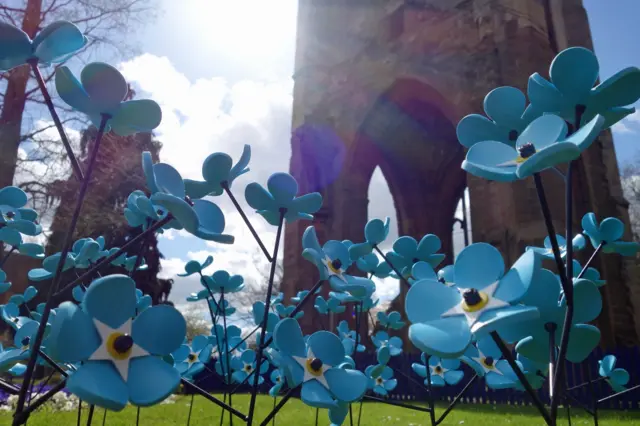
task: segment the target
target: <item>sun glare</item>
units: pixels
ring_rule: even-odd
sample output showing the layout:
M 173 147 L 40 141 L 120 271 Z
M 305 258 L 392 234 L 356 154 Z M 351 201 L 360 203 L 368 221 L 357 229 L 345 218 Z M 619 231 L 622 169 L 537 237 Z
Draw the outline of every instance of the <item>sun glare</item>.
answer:
M 297 5 L 297 0 L 186 0 L 189 13 L 189 21 L 193 26 L 192 30 L 198 34 L 204 42 L 216 49 L 240 56 L 248 55 L 265 56 L 278 49 L 279 45 L 288 39 L 295 36 Z

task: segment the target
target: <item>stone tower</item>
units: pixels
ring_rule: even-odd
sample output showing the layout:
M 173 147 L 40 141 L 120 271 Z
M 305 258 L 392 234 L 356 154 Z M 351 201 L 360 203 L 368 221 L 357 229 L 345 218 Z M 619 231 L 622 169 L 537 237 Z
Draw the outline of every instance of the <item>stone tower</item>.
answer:
M 322 130 L 298 132 L 292 140 L 291 173 L 299 180 L 301 191 L 321 191 L 325 204 L 314 221 L 321 243 L 329 239 L 363 240 L 363 228 L 367 220 L 368 188 L 374 169 L 379 166 L 389 185 L 394 201 L 400 234 L 419 238 L 428 232 L 440 236 L 447 258 L 442 265 L 452 263 L 452 230 L 454 211 L 465 189 L 469 187 L 473 240 L 491 243 L 501 250 L 507 264 L 514 262 L 527 245 L 540 245 L 546 233 L 532 179 L 511 184 L 485 181 L 466 174 L 459 166 L 465 154 L 454 133 L 457 122 L 468 113 L 482 113 L 482 98 L 496 86 L 511 85 L 526 91 L 527 78 L 536 71 L 546 76 L 550 62 L 558 51 L 570 46 L 593 48 L 586 13 L 580 0 L 300 0 L 294 95 L 293 128 L 305 127 Z M 607 131 L 588 149 L 574 169 L 575 190 L 574 229 L 579 232 L 581 216 L 591 210 L 600 218 L 616 215 L 628 224 L 627 203 L 623 197 L 611 135 Z M 633 271 L 636 261 L 610 255 L 599 258 L 596 265 L 608 283 L 603 289 L 604 309 L 598 321 L 604 345 L 631 344 L 639 341 L 640 317 L 633 314 L 640 308 L 640 289 Z M 288 296 L 313 285 L 318 271 L 301 257 L 301 236 L 310 222 L 297 222 L 286 227 L 283 289 Z M 557 175 L 545 171 L 543 176 L 557 231 L 564 230 L 564 191 Z M 302 324 L 310 329 L 317 326 L 312 309 L 308 309 Z M 406 290 L 402 289 L 394 307 L 402 312 Z

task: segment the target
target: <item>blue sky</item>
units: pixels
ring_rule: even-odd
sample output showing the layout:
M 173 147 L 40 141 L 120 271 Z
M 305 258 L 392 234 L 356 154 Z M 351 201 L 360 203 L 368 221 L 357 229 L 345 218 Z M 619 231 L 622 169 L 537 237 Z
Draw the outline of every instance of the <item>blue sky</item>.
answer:
M 234 189 L 241 200 L 245 184 L 254 181 L 264 184 L 271 173 L 288 169 L 291 114 L 293 61 L 295 50 L 296 0 L 160 0 L 164 9 L 159 19 L 140 32 L 140 55 L 123 62 L 120 67 L 127 78 L 136 84 L 141 92 L 152 97 L 162 105 L 164 118 L 158 132 L 164 144 L 160 157 L 176 167 L 184 177 L 199 179 L 202 160 L 213 151 L 226 152 L 237 159 L 244 143 L 251 143 L 253 152 L 250 175 L 241 179 Z M 165 256 L 163 275 L 174 278 L 186 260 L 193 259 L 204 260 L 209 253 L 216 258 L 210 272 L 220 269 L 243 274 L 249 280 L 258 280 L 264 262 L 257 262 L 256 245 L 227 200 L 221 197 L 215 200 L 225 212 L 228 232 L 236 235 L 236 243 L 231 247 L 209 244 L 179 232 L 169 232 L 160 238 L 160 247 Z M 639 32 L 637 18 L 640 14 L 640 0 L 585 0 L 603 79 L 628 66 L 640 66 Z M 622 164 L 637 154 L 636 140 L 640 135 L 640 115 L 636 114 L 613 128 L 618 158 Z M 387 215 L 395 217 L 391 197 L 386 189 L 374 194 L 370 192 L 370 212 L 379 217 Z M 172 293 L 174 301 L 180 302 L 189 292 L 199 289 L 195 279 L 177 280 Z M 269 246 L 275 241 L 275 231 L 259 217 L 252 214 L 252 220 Z M 382 298 L 393 298 L 397 289 L 383 285 L 379 293 Z M 380 173 L 373 178 L 377 188 L 387 186 Z

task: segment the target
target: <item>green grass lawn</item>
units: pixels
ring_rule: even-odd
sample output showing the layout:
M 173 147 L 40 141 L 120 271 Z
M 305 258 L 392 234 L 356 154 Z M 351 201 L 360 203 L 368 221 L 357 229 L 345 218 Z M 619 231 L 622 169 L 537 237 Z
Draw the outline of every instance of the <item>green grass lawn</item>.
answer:
M 460 405 L 440 424 L 445 425 L 486 426 L 540 426 L 545 424 L 531 407 L 498 406 L 484 405 Z M 363 405 L 361 425 L 392 425 L 397 426 L 414 425 L 429 425 L 428 414 L 416 411 L 395 407 L 385 404 L 368 402 Z M 190 397 L 179 396 L 174 404 L 160 405 L 149 408 L 145 408 L 140 411 L 140 425 L 156 426 L 161 425 L 185 425 L 189 409 Z M 298 400 L 291 399 L 276 417 L 276 425 L 315 425 L 315 409 L 307 407 Z M 191 425 L 219 425 L 221 409 L 200 397 L 196 397 L 192 415 Z M 45 426 L 76 425 L 78 412 L 53 413 L 45 411 L 40 411 L 31 416 L 28 422 L 28 426 Z M 640 412 L 624 412 L 602 411 L 600 426 L 640 425 Z M 119 413 L 108 413 L 106 425 L 115 426 L 133 426 L 136 421 L 136 408 L 129 407 Z M 272 408 L 274 399 L 267 397 L 259 397 L 257 415 L 260 420 L 264 418 Z M 572 425 L 593 425 L 593 420 L 575 408 L 572 419 Z M 233 399 L 234 407 L 245 413 L 248 409 L 249 395 L 238 395 Z M 104 410 L 96 409 L 91 425 L 102 425 Z M 326 410 L 320 410 L 319 425 L 325 426 L 329 424 Z M 0 416 L 0 425 L 10 425 L 11 414 L 3 412 Z M 566 412 L 563 408 L 559 425 L 567 425 Z M 86 425 L 88 411 L 87 407 L 83 405 L 83 421 L 79 424 Z M 354 424 L 357 424 L 358 403 L 354 407 Z M 229 424 L 227 413 L 224 422 L 225 426 Z M 234 421 L 234 425 L 242 425 L 241 421 Z M 344 424 L 349 425 L 348 416 Z M 440 413 L 443 407 L 438 407 Z

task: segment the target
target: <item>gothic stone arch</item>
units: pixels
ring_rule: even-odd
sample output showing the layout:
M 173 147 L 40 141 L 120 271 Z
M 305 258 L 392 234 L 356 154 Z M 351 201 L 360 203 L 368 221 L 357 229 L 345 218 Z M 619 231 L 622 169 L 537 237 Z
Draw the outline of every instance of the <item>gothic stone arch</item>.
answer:
M 312 223 L 298 222 L 286 227 L 285 236 L 283 289 L 288 297 L 316 283 L 318 271 L 301 257 L 301 236 L 308 225 L 315 224 L 321 243 L 329 239 L 362 240 L 367 214 L 367 187 L 376 164 L 380 166 L 393 193 L 401 233 L 419 237 L 426 233 L 436 233 L 443 241 L 443 250 L 450 254 L 453 210 L 465 186 L 465 177 L 458 168 L 464 154 L 455 139 L 454 126 L 465 114 L 482 111 L 482 100 L 489 90 L 505 84 L 525 89 L 528 76 L 537 71 L 544 74 L 557 49 L 578 44 L 592 49 L 586 14 L 580 0 L 549 1 L 527 0 L 425 0 L 421 1 L 383 0 L 300 0 L 299 10 L 293 117 L 294 130 L 303 125 L 320 126 L 329 137 L 293 137 L 290 171 L 299 180 L 301 191 L 321 190 L 325 204 Z M 510 184 L 491 182 L 468 176 L 474 241 L 490 242 L 501 250 L 507 264 L 512 263 L 527 245 L 540 245 L 546 232 L 532 182 L 523 181 Z M 577 167 L 574 230 L 579 230 L 581 215 L 592 210 L 599 216 L 618 216 L 628 223 L 627 205 L 623 197 L 611 137 L 607 132 L 583 156 Z M 635 261 L 603 256 L 597 265 L 609 284 L 603 288 L 604 306 L 599 321 L 603 344 L 637 343 L 640 320 L 633 312 L 640 309 L 640 287 L 633 272 Z M 546 172 L 547 193 L 553 212 L 556 229 L 564 229 L 563 192 L 554 175 Z M 308 309 L 302 324 L 310 332 L 318 323 L 312 309 Z M 394 308 L 402 310 L 402 297 L 394 303 Z

